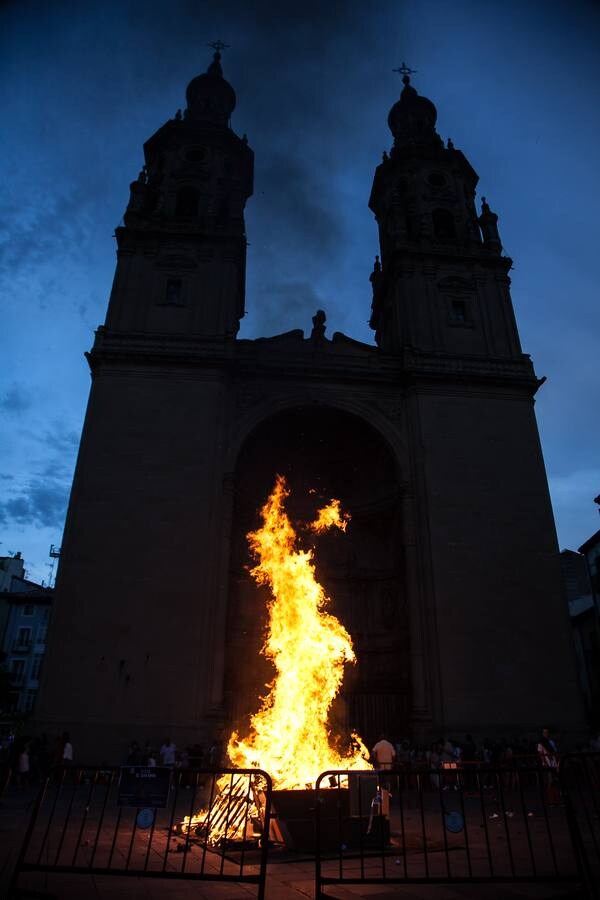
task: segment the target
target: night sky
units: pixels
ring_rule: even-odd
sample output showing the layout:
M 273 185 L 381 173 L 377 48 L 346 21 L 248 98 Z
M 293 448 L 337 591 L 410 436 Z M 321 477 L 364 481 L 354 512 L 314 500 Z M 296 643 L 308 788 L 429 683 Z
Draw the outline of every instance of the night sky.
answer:
M 480 177 L 478 189 L 497 213 L 505 252 L 513 258 L 512 294 L 524 351 L 532 354 L 537 374 L 549 378 L 537 396 L 536 406 L 561 548 L 577 548 L 600 524 L 593 497 L 600 493 L 600 304 L 598 298 L 599 211 L 600 7 L 592 2 L 353 2 L 84 2 L 5 2 L 0 13 L 0 65 L 3 118 L 0 268 L 2 311 L 0 322 L 0 555 L 22 551 L 30 578 L 48 580 L 48 545 L 59 544 L 90 383 L 84 352 L 92 347 L 93 331 L 104 319 L 115 263 L 114 231 L 126 207 L 130 184 L 142 165 L 142 143 L 184 104 L 186 83 L 208 66 L 213 53 L 205 44 L 220 38 L 231 46 L 223 55 L 223 72 L 238 94 L 231 127 L 240 135 L 246 132 L 256 157 L 255 192 L 246 209 L 249 249 L 247 311 L 239 337 L 256 337 L 302 327 L 308 333 L 316 308 L 326 309 L 329 337 L 335 330 L 371 344 L 369 275 L 378 249 L 376 225 L 367 205 L 374 171 L 392 140 L 385 120 L 403 85 L 393 70 L 404 61 L 417 71 L 411 82 L 438 107 L 438 133 L 463 151 Z M 98 547 L 98 565 L 111 566 Z

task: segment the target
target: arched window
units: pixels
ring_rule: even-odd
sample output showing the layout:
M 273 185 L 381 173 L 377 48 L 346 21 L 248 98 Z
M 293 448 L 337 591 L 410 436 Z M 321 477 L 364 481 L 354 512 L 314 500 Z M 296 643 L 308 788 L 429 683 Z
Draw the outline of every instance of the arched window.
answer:
M 197 191 L 191 187 L 182 187 L 177 194 L 175 214 L 177 218 L 196 218 L 198 214 L 198 208 L 199 196 Z
M 455 238 L 455 230 L 453 217 L 451 213 L 444 209 L 437 209 L 433 211 L 433 226 L 435 238 L 441 240 L 449 240 Z

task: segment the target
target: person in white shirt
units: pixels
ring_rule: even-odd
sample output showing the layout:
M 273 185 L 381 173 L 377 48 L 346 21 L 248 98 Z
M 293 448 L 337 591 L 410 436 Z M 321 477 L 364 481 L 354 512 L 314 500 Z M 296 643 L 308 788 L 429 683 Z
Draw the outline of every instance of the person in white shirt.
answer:
M 392 769 L 396 756 L 396 752 L 394 747 L 386 738 L 385 734 L 381 734 L 379 740 L 372 749 L 372 755 L 378 769 Z
M 71 743 L 69 734 L 65 731 L 62 738 L 62 764 L 66 766 L 72 765 L 73 761 L 73 747 Z
M 162 765 L 167 766 L 174 766 L 176 761 L 176 753 L 177 749 L 176 745 L 172 742 L 170 737 L 167 737 L 160 749 L 160 753 Z
M 21 787 L 26 787 L 29 782 L 30 765 L 29 754 L 29 746 L 25 745 L 18 758 L 18 768 L 19 782 Z

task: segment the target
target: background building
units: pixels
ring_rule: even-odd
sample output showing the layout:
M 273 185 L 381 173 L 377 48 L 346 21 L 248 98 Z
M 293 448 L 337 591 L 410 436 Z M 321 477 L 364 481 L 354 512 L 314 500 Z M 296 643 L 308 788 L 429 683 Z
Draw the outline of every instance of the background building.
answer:
M 580 682 L 585 701 L 588 720 L 592 729 L 597 730 L 600 726 L 600 529 L 579 547 L 578 553 L 567 549 L 561 553 L 561 567 L 564 587 L 570 614 Z M 600 505 L 600 497 L 596 497 L 594 502 Z
M 600 530 L 598 530 L 579 547 L 579 553 L 583 555 L 586 565 L 592 595 L 597 606 L 600 600 Z
M 586 557 L 571 550 L 563 550 L 560 555 L 563 585 L 570 616 L 580 684 L 585 703 L 587 719 L 591 727 L 596 727 L 599 720 L 600 706 L 600 621 L 599 612 L 592 589 Z
M 52 603 L 52 591 L 25 578 L 25 569 L 21 554 L 17 553 L 14 557 L 0 557 L 0 648 L 4 656 L 4 665 L 9 674 L 12 690 L 5 708 L 1 712 L 8 717 L 28 715 L 33 712 L 38 692 L 46 646 Z
M 359 664 L 348 673 L 335 714 L 339 727 L 356 726 L 370 742 L 382 729 L 426 740 L 441 734 L 537 732 L 544 722 L 562 731 L 566 741 L 580 733 L 583 717 L 568 618 L 561 591 L 558 550 L 532 401 L 541 382 L 521 348 L 510 296 L 510 259 L 503 255 L 496 215 L 485 201 L 475 209 L 477 175 L 462 152 L 436 134 L 436 108 L 404 78 L 404 90 L 388 116 L 394 145 L 376 170 L 369 204 L 377 219 L 381 251 L 372 273 L 371 321 L 376 347 L 337 333 L 328 339 L 324 311 L 316 311 L 308 338 L 301 329 L 252 341 L 235 338 L 245 309 L 245 204 L 253 189 L 253 152 L 229 127 L 236 95 L 223 77 L 218 52 L 208 71 L 188 84 L 186 107 L 145 143 L 145 167 L 133 185 L 123 225 L 116 230 L 119 257 L 107 315 L 89 355 L 92 386 L 69 509 L 56 588 L 57 600 L 38 719 L 46 731 L 68 729 L 86 759 L 116 757 L 133 734 L 158 741 L 167 731 L 179 744 L 207 737 L 221 728 L 244 727 L 271 673 L 259 655 L 265 619 L 265 594 L 249 579 L 247 537 L 278 472 L 289 478 L 291 515 L 305 517 L 321 498 L 338 497 L 353 517 L 346 536 L 324 540 L 317 548 L 317 570 L 355 643 Z

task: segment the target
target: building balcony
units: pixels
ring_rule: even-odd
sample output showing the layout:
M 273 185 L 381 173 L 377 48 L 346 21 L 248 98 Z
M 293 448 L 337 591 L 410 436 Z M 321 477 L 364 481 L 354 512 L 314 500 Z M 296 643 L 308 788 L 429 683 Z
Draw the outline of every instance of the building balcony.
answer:
M 12 644 L 11 651 L 19 653 L 27 653 L 31 651 L 32 645 L 32 641 L 27 641 L 15 640 Z

